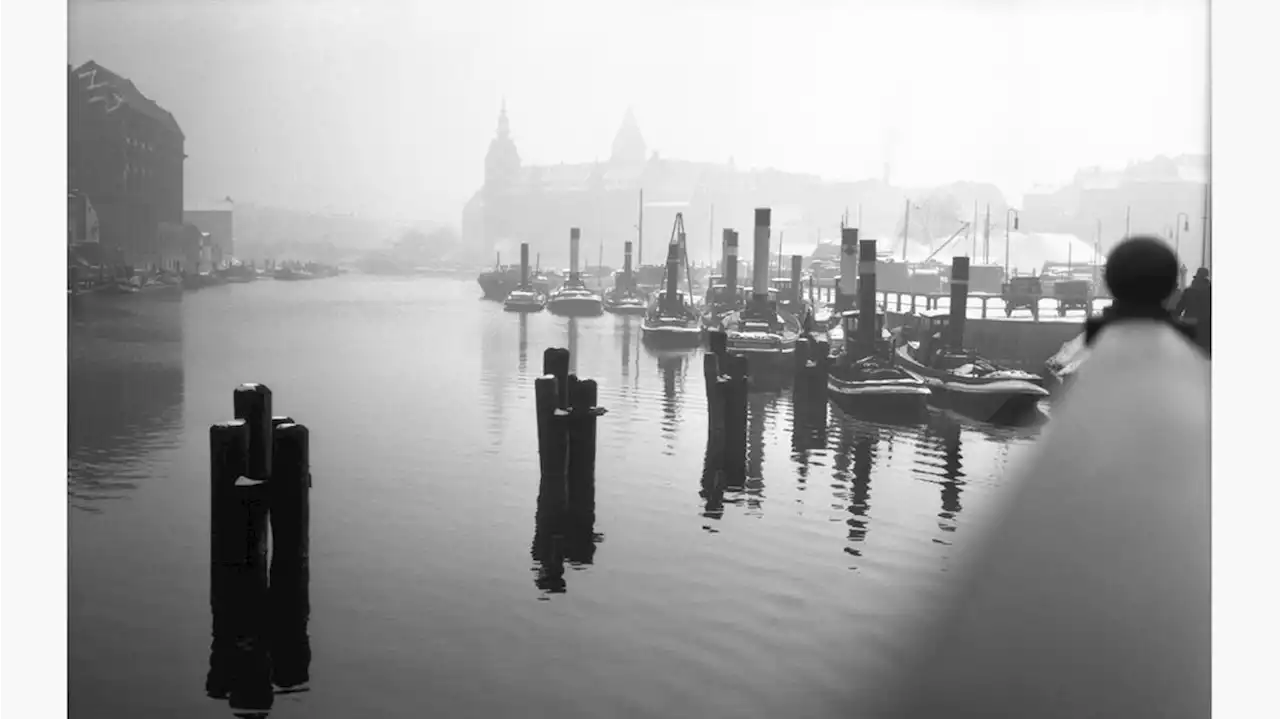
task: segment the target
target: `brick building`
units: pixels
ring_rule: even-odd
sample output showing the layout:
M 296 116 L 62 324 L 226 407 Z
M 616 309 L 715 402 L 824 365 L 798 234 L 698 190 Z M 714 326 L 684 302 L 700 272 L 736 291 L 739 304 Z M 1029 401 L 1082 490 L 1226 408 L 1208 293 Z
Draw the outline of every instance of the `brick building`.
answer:
M 220 201 L 198 204 L 189 207 L 184 211 L 185 222 L 198 228 L 201 233 L 208 234 L 210 261 L 216 265 L 235 257 L 234 204 L 231 198 L 227 197 Z
M 131 81 L 91 61 L 77 68 L 68 68 L 68 189 L 87 195 L 98 216 L 101 245 L 107 262 L 139 266 L 155 264 L 171 265 L 185 255 L 185 247 L 166 247 L 159 230 L 161 223 L 183 224 L 183 190 L 184 136 L 174 116 L 141 93 Z

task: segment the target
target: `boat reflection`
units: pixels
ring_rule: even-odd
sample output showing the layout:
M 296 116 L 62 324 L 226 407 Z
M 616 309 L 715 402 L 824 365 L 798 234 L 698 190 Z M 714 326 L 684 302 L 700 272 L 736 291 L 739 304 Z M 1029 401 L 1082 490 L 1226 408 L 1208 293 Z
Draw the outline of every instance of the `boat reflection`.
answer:
M 519 318 L 519 324 L 518 371 L 521 378 L 525 377 L 527 369 L 528 349 L 528 326 L 529 316 L 525 313 L 520 313 Z
M 752 511 L 759 511 L 764 497 L 765 482 L 762 471 L 765 455 L 764 447 L 766 430 L 776 410 L 778 395 L 770 393 L 748 393 L 747 463 L 747 471 L 744 485 L 746 507 Z
M 846 520 L 848 531 L 848 543 L 844 551 L 852 556 L 862 557 L 861 545 L 869 532 L 869 505 L 872 474 L 875 468 L 882 428 L 874 424 L 847 419 L 838 424 L 838 437 L 833 476 L 837 499 L 847 499 L 849 516 Z
M 956 531 L 956 523 L 962 508 L 960 500 L 965 476 L 963 469 L 962 442 L 963 425 L 956 416 L 948 412 L 939 412 L 932 415 L 923 432 L 914 471 L 919 479 L 936 484 L 940 487 L 941 508 L 937 515 L 939 529 L 949 533 Z M 934 543 L 947 544 L 943 539 L 934 538 Z
M 621 365 L 622 371 L 622 376 L 625 380 L 630 377 L 630 373 L 632 346 L 633 318 L 629 316 L 619 316 L 619 323 L 621 326 L 621 344 L 622 348 L 621 355 L 622 361 Z
M 569 317 L 567 321 L 567 348 L 570 353 L 570 361 L 569 374 L 577 374 L 578 358 L 578 349 L 579 329 L 577 317 Z
M 128 295 L 83 295 L 68 307 L 67 442 L 68 492 L 72 507 L 87 511 L 98 511 L 97 501 L 116 497 L 158 473 L 140 465 L 159 449 L 176 446 L 182 432 L 185 384 L 182 293 L 163 291 Z
M 685 374 L 688 356 L 680 353 L 661 353 L 656 355 L 658 367 L 662 380 L 663 390 L 661 406 L 661 436 L 665 443 L 663 454 L 667 456 L 673 456 L 679 430 Z

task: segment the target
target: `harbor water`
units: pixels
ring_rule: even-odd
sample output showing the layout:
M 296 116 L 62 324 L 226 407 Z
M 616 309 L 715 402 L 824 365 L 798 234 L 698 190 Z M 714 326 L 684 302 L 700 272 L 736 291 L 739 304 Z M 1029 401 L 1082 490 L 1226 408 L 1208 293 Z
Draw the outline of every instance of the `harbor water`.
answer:
M 1036 429 L 998 429 L 936 411 L 917 425 L 896 426 L 849 418 L 832 405 L 824 422 L 796 421 L 789 391 L 751 395 L 746 487 L 719 495 L 702 487 L 707 412 L 699 351 L 657 355 L 642 346 L 638 317 L 566 318 L 505 313 L 470 278 L 391 279 L 352 275 L 308 282 L 259 282 L 146 295 L 78 297 L 69 304 L 69 690 L 72 717 L 230 717 L 227 703 L 204 696 L 211 635 L 209 595 L 209 424 L 231 418 L 233 387 L 251 380 L 270 386 L 275 410 L 311 428 L 310 690 L 276 696 L 272 717 L 853 717 L 900 661 L 924 603 L 940 594 L 1000 498 L 1007 470 L 1034 441 Z M 566 569 L 562 588 L 541 589 L 531 547 L 539 479 L 533 387 L 546 347 L 569 347 L 576 373 L 599 381 L 600 405 L 594 552 Z

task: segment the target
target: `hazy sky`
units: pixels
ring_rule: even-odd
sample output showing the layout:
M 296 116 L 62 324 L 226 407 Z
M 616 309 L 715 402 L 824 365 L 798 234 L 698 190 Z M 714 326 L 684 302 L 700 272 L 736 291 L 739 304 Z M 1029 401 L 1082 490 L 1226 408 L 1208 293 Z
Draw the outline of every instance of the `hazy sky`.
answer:
M 664 157 L 718 161 L 733 157 L 740 168 L 769 166 L 837 179 L 877 178 L 889 161 L 894 183 L 927 184 L 969 179 L 995 182 L 1014 197 L 1036 183 L 1067 181 L 1076 167 L 1205 150 L 1207 9 L 1204 0 L 650 0 L 644 2 L 503 0 L 161 2 L 71 2 L 69 62 L 94 60 L 127 77 L 176 116 L 187 137 L 186 195 L 190 202 L 222 196 L 301 209 L 459 222 L 461 206 L 483 181 L 483 158 L 504 96 L 519 151 L 527 163 L 605 160 L 627 106 L 633 107 L 645 140 Z

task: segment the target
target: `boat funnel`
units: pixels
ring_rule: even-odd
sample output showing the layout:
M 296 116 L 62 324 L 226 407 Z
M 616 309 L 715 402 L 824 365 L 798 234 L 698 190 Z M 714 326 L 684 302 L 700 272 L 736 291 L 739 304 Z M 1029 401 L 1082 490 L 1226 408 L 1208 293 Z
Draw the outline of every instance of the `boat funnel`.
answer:
M 576 284 L 580 283 L 580 277 L 578 269 L 579 250 L 580 240 L 580 229 L 575 227 L 570 229 L 570 282 Z
M 624 273 L 623 277 L 624 283 L 624 287 L 629 290 L 632 289 L 633 278 L 632 275 L 632 263 L 633 241 L 624 241 Z
M 794 303 L 799 304 L 803 295 L 801 289 L 801 281 L 803 257 L 800 255 L 791 255 L 791 280 L 790 301 Z
M 950 285 L 950 300 L 949 331 L 948 343 L 954 348 L 959 348 L 963 347 L 968 294 L 969 278 L 969 258 L 964 256 L 953 257 Z
M 852 309 L 855 300 L 858 296 L 857 285 L 857 280 L 859 276 L 859 249 L 858 228 L 841 228 L 841 239 L 840 276 L 837 283 L 837 311 Z
M 520 289 L 527 291 L 529 287 L 529 244 L 526 242 L 521 244 L 520 279 Z
M 877 284 L 876 279 L 876 258 L 877 244 L 875 239 L 858 241 L 857 284 L 857 293 L 859 313 L 858 340 L 865 343 L 869 348 L 879 337 L 879 330 L 876 303 Z
M 753 271 L 753 304 L 762 309 L 768 301 L 768 286 L 770 243 L 770 232 L 771 212 L 770 208 L 756 208 L 755 213 Z
M 681 228 L 669 245 L 666 263 L 666 283 L 664 301 L 664 309 L 671 313 L 677 312 L 679 305 L 677 299 L 679 272 L 681 261 L 681 251 L 684 244 L 685 234 Z M 682 215 L 677 213 L 677 222 L 682 224 Z
M 738 233 L 731 229 L 725 229 L 723 233 L 724 251 L 724 260 L 723 275 L 728 297 L 737 298 L 738 270 Z

